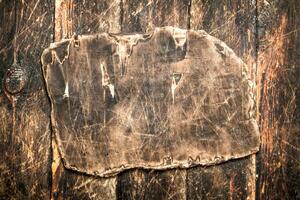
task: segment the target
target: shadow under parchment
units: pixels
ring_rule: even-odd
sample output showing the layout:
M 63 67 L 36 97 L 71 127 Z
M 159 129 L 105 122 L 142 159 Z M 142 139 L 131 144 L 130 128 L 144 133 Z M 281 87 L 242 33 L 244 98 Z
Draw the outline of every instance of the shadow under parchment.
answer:
M 61 155 L 67 168 L 89 174 L 101 176 L 109 176 L 130 168 L 140 168 L 163 169 L 178 167 L 185 168 L 196 165 L 209 165 L 222 162 L 227 160 L 247 156 L 259 150 L 259 136 L 258 129 L 255 119 L 255 105 L 252 91 L 254 85 L 248 78 L 247 69 L 244 64 L 226 44 L 202 31 L 185 30 L 169 27 L 159 28 L 149 34 L 115 35 L 104 33 L 96 35 L 74 37 L 51 45 L 43 54 L 42 59 L 44 75 L 48 92 L 52 106 L 52 126 L 58 142 Z

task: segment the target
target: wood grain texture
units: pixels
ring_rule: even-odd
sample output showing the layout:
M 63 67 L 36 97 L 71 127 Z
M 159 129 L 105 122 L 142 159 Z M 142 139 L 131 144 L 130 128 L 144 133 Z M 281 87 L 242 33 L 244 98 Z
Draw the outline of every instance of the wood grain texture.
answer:
M 177 200 L 186 199 L 186 170 L 182 169 L 173 170 L 157 171 L 144 170 L 138 169 L 126 171 L 118 175 L 117 186 L 117 200 L 129 199 L 133 199 L 137 200 L 140 199 L 144 200 L 153 199 L 168 199 Z
M 177 199 L 179 200 L 186 199 L 186 171 L 181 169 L 175 169 L 173 170 L 162 171 L 148 170 L 131 170 L 123 173 L 118 177 L 117 194 L 118 194 L 117 199 L 134 199 L 138 200 L 157 199 Z
M 157 27 L 165 26 L 169 25 L 181 28 L 189 28 L 189 17 L 190 1 L 169 0 L 171 1 L 157 0 L 149 1 L 123 0 L 121 6 L 121 25 L 122 33 L 144 32 L 150 31 Z M 120 199 L 172 199 L 186 199 L 186 186 L 185 182 L 186 172 L 185 170 L 171 171 L 158 171 L 153 173 L 139 169 L 129 171 L 118 175 L 117 186 L 117 198 Z M 140 186 L 146 185 L 149 189 L 143 190 Z M 157 185 L 159 185 L 159 193 L 157 190 Z M 130 190 L 125 190 L 125 188 L 130 188 Z M 146 192 L 140 193 L 141 190 Z M 177 195 L 170 195 L 175 194 Z
M 0 164 L 0 199 L 48 199 L 51 192 L 53 199 L 225 199 L 300 199 L 299 154 L 300 84 L 300 54 L 299 34 L 300 24 L 300 0 L 259 0 L 255 1 L 203 0 L 175 1 L 151 0 L 84 1 L 70 0 L 26 0 L 20 1 L 0 0 L 0 150 L 2 154 Z M 49 104 L 43 88 L 39 60 L 42 49 L 48 47 L 54 33 L 56 41 L 77 34 L 86 34 L 104 31 L 131 33 L 132 32 L 145 32 L 159 26 L 177 26 L 183 28 L 203 29 L 225 42 L 248 64 L 251 78 L 257 82 L 257 107 L 262 136 L 262 145 L 261 152 L 255 156 L 206 168 L 199 167 L 186 170 L 156 171 L 134 170 L 123 172 L 115 179 L 100 179 L 65 170 L 54 147 L 54 161 L 53 170 L 58 172 L 53 174 L 52 194 L 49 178 L 50 174 L 49 156 L 50 156 Z M 5 95 L 3 88 L 3 78 L 9 68 L 14 70 L 13 77 L 22 77 L 29 80 L 22 91 L 16 95 Z M 21 82 L 7 81 L 12 90 L 20 87 Z M 55 15 L 57 19 L 55 33 L 53 32 L 54 6 L 56 4 Z M 13 43 L 13 36 L 17 36 L 17 42 Z M 255 173 L 257 173 L 257 181 L 255 184 Z M 257 65 L 254 64 L 258 53 Z M 65 20 L 58 17 L 64 15 Z M 14 57 L 17 62 L 13 65 Z
M 258 14 L 259 41 L 258 64 L 259 102 L 259 120 L 261 131 L 261 150 L 258 155 L 257 164 L 258 179 L 257 182 L 257 199 L 300 199 L 300 186 L 299 167 L 300 156 L 299 152 L 300 144 L 299 135 L 300 137 L 299 110 L 300 106 L 299 102 L 300 96 L 299 92 L 300 74 L 300 56 L 299 52 L 300 48 L 300 39 L 299 35 L 300 23 L 300 0 L 285 1 L 280 0 L 276 1 L 258 1 Z
M 188 170 L 187 179 L 187 199 L 221 199 L 245 199 L 249 198 L 249 192 L 251 192 L 247 186 L 249 183 L 248 175 L 252 173 L 251 170 L 251 164 L 248 159 L 240 159 L 238 160 L 230 161 L 219 165 L 215 165 L 210 167 L 204 167 Z
M 189 27 L 189 18 L 190 0 L 135 0 L 123 0 L 121 5 L 122 13 L 121 23 L 122 33 L 144 32 L 148 32 L 152 30 L 156 27 L 169 26 L 174 26 L 185 29 Z
M 89 1 L 83 1 L 67 0 L 65 1 L 55 0 L 55 41 L 60 41 L 61 39 L 70 38 L 74 35 L 99 33 L 104 31 L 116 33 L 120 31 L 120 0 L 110 1 L 111 0 L 99 1 L 95 0 Z M 56 141 L 53 136 L 52 141 L 53 156 L 52 171 L 52 198 L 55 199 L 116 199 L 115 186 L 116 188 L 116 178 L 114 177 L 105 179 L 97 178 L 80 173 L 76 173 L 73 171 L 69 171 L 64 168 L 61 158 L 58 152 Z
M 99 178 L 92 176 L 88 176 L 81 173 L 78 173 L 71 170 L 66 170 L 61 164 L 60 175 L 61 176 L 57 176 L 58 186 L 57 190 L 52 195 L 53 199 L 69 199 L 74 200 L 72 199 L 88 200 L 95 199 L 100 200 L 104 199 L 111 200 L 116 199 L 116 178 L 112 177 L 113 178 Z
M 235 51 L 243 60 L 248 66 L 249 77 L 255 84 L 256 76 L 256 5 L 255 1 L 231 1 L 219 0 L 215 1 L 201 0 L 193 0 L 191 7 L 191 28 L 196 29 L 203 29 L 214 36 L 219 38 Z M 205 169 L 198 167 L 187 170 L 187 190 L 188 199 L 208 199 L 212 198 L 221 199 L 225 198 L 232 199 L 255 199 L 255 156 L 251 156 L 239 160 L 206 168 Z M 219 181 L 213 182 L 217 184 L 205 184 L 205 182 L 211 183 L 215 179 L 219 179 Z
M 53 1 L 0 1 L 1 42 L 0 46 L 1 86 L 0 98 L 1 122 L 1 164 L 0 199 L 50 199 L 50 127 L 49 121 L 50 105 L 44 88 L 40 62 L 41 53 L 45 46 L 49 46 L 52 39 L 52 35 L 54 6 Z
M 121 0 L 106 0 L 102 1 L 92 0 L 88 1 L 64 0 L 56 0 L 55 7 L 55 41 L 59 41 L 65 38 L 71 38 L 73 35 L 90 34 L 105 32 L 117 33 L 121 31 L 120 22 L 120 8 Z
M 80 36 L 76 39 L 72 39 L 52 44 L 50 48 L 45 49 L 42 58 L 44 75 L 48 93 L 51 102 L 52 130 L 56 131 L 56 136 L 65 167 L 92 175 L 101 176 L 110 176 L 124 170 L 132 168 L 168 169 L 177 167 L 186 168 L 196 165 L 211 165 L 229 160 L 247 156 L 256 152 L 259 146 L 259 140 L 258 129 L 254 113 L 255 106 L 251 87 L 252 83 L 248 76 L 246 66 L 226 44 L 202 31 L 192 31 L 171 27 L 157 28 L 152 34 L 117 35 L 100 34 L 88 36 Z M 130 48 L 130 53 L 123 52 L 125 47 Z

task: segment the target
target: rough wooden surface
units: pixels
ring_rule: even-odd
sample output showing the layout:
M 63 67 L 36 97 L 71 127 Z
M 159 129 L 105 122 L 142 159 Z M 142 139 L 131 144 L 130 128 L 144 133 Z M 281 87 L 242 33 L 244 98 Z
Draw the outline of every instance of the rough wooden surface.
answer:
M 144 0 L 140 1 L 136 0 L 124 0 L 121 5 L 122 13 L 121 23 L 122 33 L 143 32 L 143 33 L 148 32 L 152 30 L 156 27 L 169 26 L 175 26 L 182 28 L 188 28 L 189 24 L 189 18 L 190 0 Z
M 247 185 L 252 183 L 250 178 L 249 180 L 249 175 L 253 174 L 251 167 L 253 163 L 249 163 L 249 159 L 243 159 L 232 161 L 222 164 L 209 167 L 196 168 L 192 170 L 188 170 L 187 179 L 187 199 L 251 199 L 251 192 L 252 188 Z
M 257 172 L 258 176 L 257 183 L 257 199 L 300 199 L 300 173 L 299 164 L 300 158 L 299 149 L 300 145 L 299 138 L 300 134 L 299 125 L 299 103 L 300 95 L 299 91 L 300 75 L 299 65 L 300 63 L 300 57 L 299 53 L 300 47 L 300 39 L 299 35 L 300 25 L 300 0 L 282 1 L 258 1 L 258 25 L 259 41 L 258 62 L 259 98 L 258 106 L 260 115 L 259 120 L 261 131 L 261 150 L 257 157 Z
M 181 28 L 188 28 L 189 24 L 188 15 L 189 17 L 189 9 L 190 1 L 179 1 L 173 0 L 167 2 L 163 0 L 143 1 L 138 2 L 134 0 L 129 1 L 122 1 L 121 8 L 121 22 L 122 32 L 126 33 L 139 32 L 145 32 L 148 30 L 153 30 L 153 24 L 158 27 L 166 25 L 175 26 Z M 185 199 L 185 188 L 186 184 L 181 182 L 177 182 L 177 180 L 184 180 L 186 175 L 185 170 L 158 172 L 154 173 L 151 171 L 146 171 L 139 169 L 137 169 L 126 172 L 126 171 L 118 176 L 117 187 L 117 193 L 118 199 L 146 199 L 146 197 L 153 197 L 159 193 L 159 199 Z M 178 22 L 178 16 L 175 21 L 173 19 L 175 15 L 179 16 L 183 16 L 184 21 Z M 140 193 L 141 185 L 147 185 L 148 190 L 141 190 L 145 193 Z M 164 18 L 159 18 L 157 13 L 163 13 Z M 180 5 L 179 9 L 175 9 L 175 4 Z M 162 192 L 157 192 L 157 190 L 162 191 L 167 191 L 170 193 Z M 168 14 L 163 12 L 168 9 Z M 176 194 L 170 198 L 170 194 Z M 181 15 L 175 13 L 179 11 Z M 172 19 L 172 24 L 169 20 Z M 130 187 L 125 187 L 126 184 Z M 164 179 L 160 178 L 161 175 Z M 158 5 L 164 5 L 162 6 L 156 6 Z M 137 24 L 134 26 L 131 24 Z M 143 4 L 148 6 L 143 6 Z
M 299 40 L 299 0 L 282 0 L 232 1 L 224 0 L 208 1 L 204 0 L 180 1 L 129 1 L 122 0 L 116 1 L 42 1 L 19 1 L 1 0 L 0 5 L 0 74 L 1 81 L 0 114 L 1 151 L 5 156 L 1 157 L 0 199 L 46 199 L 51 196 L 47 176 L 42 176 L 46 169 L 51 170 L 46 160 L 49 150 L 44 149 L 37 154 L 36 150 L 50 145 L 50 141 L 36 140 L 46 129 L 46 119 L 44 114 L 49 112 L 49 107 L 44 106 L 41 90 L 32 96 L 36 100 L 20 101 L 25 98 L 20 97 L 14 107 L 17 112 L 13 111 L 12 101 L 5 96 L 2 85 L 4 76 L 8 68 L 12 68 L 15 46 L 23 46 L 20 52 L 24 52 L 28 59 L 25 69 L 40 69 L 39 58 L 41 49 L 49 45 L 54 24 L 49 22 L 56 9 L 56 17 L 60 14 L 58 8 L 61 2 L 74 6 L 66 7 L 70 18 L 64 35 L 60 30 L 59 35 L 55 34 L 57 40 L 64 37 L 69 37 L 75 33 L 80 34 L 95 33 L 104 30 L 115 32 L 144 32 L 157 26 L 168 25 L 190 28 L 202 29 L 226 42 L 251 68 L 252 79 L 257 81 L 257 107 L 259 112 L 258 119 L 261 125 L 262 141 L 262 150 L 256 155 L 236 162 L 217 165 L 210 168 L 193 168 L 186 171 L 182 170 L 151 171 L 137 170 L 126 171 L 119 175 L 117 179 L 99 179 L 64 170 L 63 165 L 53 165 L 60 170 L 59 176 L 53 177 L 57 182 L 59 192 L 52 195 L 61 199 L 188 199 L 204 198 L 208 196 L 212 199 L 222 199 L 221 195 L 234 199 L 275 199 L 299 199 L 299 173 L 299 104 Z M 103 2 L 116 3 L 116 12 L 111 12 Z M 24 22 L 18 24 L 24 27 L 22 32 L 16 31 L 15 27 L 18 23 L 16 16 Z M 33 131 L 36 120 L 43 120 L 38 131 Z M 13 45 L 12 41 L 16 32 L 20 32 L 17 45 Z M 35 71 L 33 80 L 41 80 L 41 72 Z M 258 52 L 258 65 L 252 65 L 253 59 Z M 33 82 L 28 88 L 40 88 L 39 84 Z M 36 168 L 30 168 L 29 163 L 39 163 Z M 257 174 L 256 190 L 255 187 L 255 170 Z M 252 22 L 257 29 L 249 28 Z M 11 83 L 10 88 L 19 88 Z M 33 140 L 40 145 L 31 145 Z M 217 187 L 207 183 L 218 183 Z M 26 89 L 19 96 L 27 94 Z M 51 5 L 50 9 L 42 5 Z M 18 133 L 18 138 L 12 132 Z M 17 56 L 23 58 L 21 53 Z M 36 113 L 40 113 L 38 118 Z
M 51 158 L 50 149 L 50 125 L 49 121 L 50 105 L 44 89 L 40 63 L 40 58 L 42 50 L 52 42 L 54 5 L 52 1 L 0 1 L 0 37 L 1 42 L 0 47 L 1 87 L 0 91 L 1 111 L 0 133 L 1 159 L 0 199 L 47 199 L 50 195 L 50 162 Z
M 121 27 L 120 26 L 120 9 L 121 0 L 108 1 L 110 0 L 98 1 L 94 0 L 86 1 L 64 0 L 55 0 L 55 41 L 60 41 L 61 39 L 70 38 L 74 35 L 87 34 L 106 32 L 116 33 L 120 32 Z
M 176 199 L 180 200 L 182 199 L 186 199 L 186 170 L 178 169 L 163 171 L 143 170 L 130 170 L 121 174 L 118 179 L 117 191 L 117 199 L 139 199 L 143 200 L 150 199 Z
M 245 63 L 247 63 L 249 74 L 249 78 L 255 82 L 255 59 L 256 44 L 255 31 L 256 33 L 255 19 L 256 11 L 255 6 L 255 2 L 247 1 L 219 1 L 193 0 L 191 8 L 191 28 L 203 29 L 214 36 L 220 38 L 242 58 Z M 236 197 L 232 199 L 254 199 L 255 195 L 254 189 L 255 185 L 255 156 L 252 156 L 236 161 L 234 165 L 230 164 L 218 165 L 204 170 L 200 168 L 187 169 L 188 183 L 189 193 L 189 199 L 210 198 L 222 199 L 222 196 L 229 198 Z M 228 174 L 228 176 L 219 177 L 219 183 L 221 187 L 210 184 L 203 184 L 200 180 L 204 182 L 209 182 L 214 178 L 218 178 L 217 172 Z M 236 180 L 237 176 L 240 183 L 232 185 L 232 180 Z M 244 169 L 247 173 L 242 170 L 235 170 L 235 166 L 240 166 L 240 169 Z M 244 194 L 240 196 L 241 192 Z M 194 189 L 197 188 L 198 192 Z
M 189 15 L 190 1 L 170 1 L 170 4 L 162 6 L 156 6 L 159 5 L 163 5 L 167 1 L 161 0 L 139 2 L 135 0 L 128 1 L 122 1 L 121 8 L 121 22 L 122 32 L 127 33 L 138 32 L 142 32 L 144 33 L 149 30 L 153 30 L 153 24 L 158 27 L 166 25 L 174 26 L 180 28 L 188 28 L 189 24 Z M 146 171 L 139 169 L 138 169 L 118 174 L 117 185 L 117 195 L 118 199 L 146 199 L 150 197 L 156 198 L 155 197 L 157 193 L 157 199 L 185 199 L 186 193 L 185 194 L 186 188 L 185 179 L 186 175 L 185 170 L 171 171 L 158 171 L 154 173 L 150 171 Z M 147 185 L 148 189 L 143 193 L 140 193 L 141 185 Z M 177 9 L 175 9 L 175 4 L 180 5 L 180 15 L 177 15 Z M 185 16 L 181 18 L 186 20 L 179 22 L 178 18 L 174 16 Z M 164 13 L 164 18 L 159 19 L 159 13 Z M 159 191 L 168 191 L 168 193 L 164 192 L 157 192 L 157 184 L 159 187 Z M 123 189 L 125 186 L 132 189 L 128 190 Z M 169 194 L 177 194 L 173 196 Z M 143 4 L 148 5 L 143 7 Z M 165 177 L 162 179 L 159 177 Z M 135 26 L 131 24 L 136 24 Z
M 128 35 L 108 35 L 107 33 L 87 36 L 81 36 L 57 43 L 52 43 L 50 48 L 45 49 L 42 59 L 45 80 L 52 107 L 51 115 L 52 123 L 52 128 L 55 132 L 65 167 L 92 175 L 107 176 L 132 168 L 164 169 L 177 167 L 186 168 L 196 165 L 210 165 L 241 157 L 247 156 L 256 152 L 259 146 L 258 128 L 255 119 L 252 82 L 248 77 L 246 66 L 226 44 L 203 31 L 196 31 L 168 27 L 164 28 L 156 28 L 153 33 Z
M 73 35 L 98 33 L 104 31 L 116 33 L 120 31 L 120 1 L 99 1 L 95 0 L 91 1 L 76 1 L 72 0 L 62 1 L 56 0 L 55 9 L 56 7 L 55 16 L 55 41 L 60 41 L 61 39 L 73 37 Z M 83 199 L 116 199 L 116 193 L 114 192 L 116 187 L 116 177 L 113 177 L 105 179 L 97 178 L 80 173 L 74 173 L 74 171 L 69 171 L 65 169 L 58 151 L 58 147 L 55 139 L 53 137 L 52 144 L 54 162 L 52 164 L 52 199 L 74 199 L 78 198 Z

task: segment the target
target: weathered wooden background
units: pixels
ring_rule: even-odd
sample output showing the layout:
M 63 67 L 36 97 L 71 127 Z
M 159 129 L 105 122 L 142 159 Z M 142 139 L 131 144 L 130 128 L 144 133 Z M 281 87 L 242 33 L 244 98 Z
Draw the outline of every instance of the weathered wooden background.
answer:
M 70 0 L 0 0 L 0 147 L 1 151 L 0 174 L 0 199 L 172 199 L 300 199 L 300 28 L 300 0 L 253 0 L 249 1 L 221 0 Z M 116 33 L 146 32 L 154 28 L 167 25 L 190 29 L 202 29 L 225 42 L 247 63 L 253 79 L 256 83 L 257 114 L 261 135 L 261 151 L 255 155 L 209 167 L 196 167 L 185 170 L 181 169 L 158 171 L 136 169 L 127 171 L 111 178 L 97 178 L 66 170 L 60 160 L 50 126 L 50 104 L 46 93 L 41 70 L 40 56 L 42 52 L 51 42 L 70 37 L 74 34 L 90 34 L 105 31 Z M 9 68 L 12 73 L 6 73 Z M 22 80 L 17 83 L 14 79 Z

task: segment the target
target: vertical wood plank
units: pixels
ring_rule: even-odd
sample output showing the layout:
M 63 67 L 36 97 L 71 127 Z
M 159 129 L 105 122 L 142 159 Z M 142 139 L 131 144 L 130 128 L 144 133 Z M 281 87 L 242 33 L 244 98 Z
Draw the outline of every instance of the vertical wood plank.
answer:
M 0 38 L 0 76 L 2 80 L 6 71 L 13 63 L 14 52 L 17 56 L 18 64 L 30 79 L 25 88 L 15 102 L 5 96 L 1 80 L 0 99 L 0 148 L 4 155 L 1 162 L 0 199 L 46 199 L 50 196 L 49 175 L 50 138 L 49 119 L 49 105 L 42 83 L 39 60 L 42 49 L 48 46 L 52 38 L 53 1 L 19 1 L 16 6 L 14 1 L 0 1 Z M 258 155 L 257 168 L 259 174 L 257 184 L 257 199 L 300 199 L 299 154 L 300 143 L 299 136 L 299 82 L 300 72 L 299 68 L 300 58 L 299 52 L 300 4 L 298 0 L 284 1 L 259 1 L 259 28 L 258 81 L 259 117 L 262 135 L 262 149 Z M 205 168 L 201 167 L 192 168 L 187 171 L 187 189 L 185 185 L 186 170 L 155 171 L 135 170 L 122 173 L 118 178 L 117 194 L 119 199 L 190 199 L 209 198 L 252 199 L 255 170 L 253 162 L 257 158 L 253 156 L 223 164 Z M 104 31 L 119 32 L 121 28 L 125 32 L 144 32 L 157 26 L 176 25 L 184 28 L 189 27 L 188 19 L 189 3 L 182 1 L 146 1 L 142 2 L 129 1 L 108 3 L 92 1 L 83 3 L 56 0 L 56 5 L 63 10 L 56 9 L 56 18 L 61 14 L 67 19 L 55 19 L 65 21 L 65 23 L 56 23 L 55 36 L 57 40 L 76 34 L 94 33 Z M 229 1 L 217 1 L 193 0 L 191 20 L 191 28 L 196 29 L 203 29 L 224 41 L 239 54 L 250 67 L 252 78 L 255 78 L 255 64 L 256 46 L 254 25 L 255 7 L 250 3 L 241 3 Z M 116 199 L 115 192 L 116 179 L 100 179 L 65 170 L 60 163 L 58 166 L 57 187 L 54 197 L 64 199 Z M 118 18 L 119 9 L 122 4 L 123 18 Z M 14 36 L 17 36 L 17 42 L 14 48 L 12 42 Z M 12 21 L 18 23 L 6 23 Z
M 189 28 L 189 18 L 190 0 L 144 0 L 140 1 L 134 0 L 123 0 L 122 5 L 122 9 L 123 17 L 121 21 L 122 33 L 142 32 L 146 32 L 151 31 L 154 27 L 171 26 L 176 26 L 182 28 Z
M 126 171 L 118 175 L 117 186 L 117 199 L 129 199 L 176 199 L 186 199 L 186 170 L 181 169 L 160 171 L 154 171 L 148 170 L 136 169 L 134 170 Z M 146 32 L 154 29 L 155 27 L 168 26 L 168 25 L 183 28 L 189 28 L 189 18 L 190 0 L 186 0 L 182 1 L 178 0 L 170 0 L 166 1 L 162 0 L 145 0 L 141 1 L 131 0 L 123 0 L 121 9 L 124 17 L 121 20 L 122 33 Z
M 114 0 L 96 1 L 94 0 L 90 1 L 86 1 L 66 0 L 64 1 L 60 0 L 56 0 L 55 13 L 55 40 L 59 41 L 64 38 L 70 38 L 75 34 L 79 35 L 84 34 L 89 34 L 105 32 L 115 33 L 119 33 L 121 29 L 120 24 L 120 8 L 121 0 Z
M 0 95 L 0 152 L 2 152 L 0 170 L 0 199 L 16 198 L 19 195 L 11 195 L 9 191 L 16 191 L 16 177 L 13 172 L 14 163 L 13 159 L 9 158 L 13 152 L 13 148 L 10 142 L 10 134 L 12 131 L 12 117 L 11 113 L 12 109 L 10 101 L 5 97 L 3 89 L 2 81 L 7 70 L 11 66 L 13 62 L 13 52 L 14 50 L 12 44 L 15 32 L 15 27 L 13 23 L 6 23 L 6 21 L 15 21 L 15 1 L 6 1 L 0 3 L 0 55 Z
M 54 2 L 50 0 L 48 1 L 0 1 L 0 41 L 0 77 L 1 81 L 0 98 L 0 110 L 1 114 L 0 131 L 1 160 L 0 199 L 50 199 L 50 128 L 49 124 L 50 120 L 50 105 L 44 87 L 42 75 L 41 71 L 40 58 L 42 51 L 50 44 L 53 34 L 53 24 Z M 6 74 L 8 69 L 10 73 Z
M 225 42 L 247 64 L 249 73 L 249 78 L 255 82 L 256 72 L 256 48 L 257 44 L 256 37 L 256 1 L 236 1 L 218 0 L 214 1 L 202 0 L 192 0 L 191 13 L 191 29 L 202 29 Z M 256 170 L 255 163 L 255 154 L 241 159 L 230 161 L 226 163 L 205 168 L 201 167 L 197 167 L 187 170 L 187 199 L 255 199 L 255 174 Z
M 250 164 L 248 159 L 241 159 L 227 162 L 223 164 L 211 166 L 212 167 L 198 167 L 194 169 L 189 169 L 187 178 L 188 182 L 187 189 L 187 199 L 248 199 L 248 186 L 247 188 L 248 181 L 248 174 L 251 173 L 251 168 L 247 166 Z
M 65 38 L 69 38 L 76 34 L 78 35 L 83 34 L 91 34 L 103 32 L 103 31 L 108 32 L 116 33 L 120 32 L 120 0 L 109 1 L 111 0 L 99 1 L 95 0 L 87 1 L 65 0 L 66 1 L 56 0 L 55 7 L 55 42 Z M 52 199 L 116 199 L 116 177 L 106 178 L 99 178 L 83 174 L 65 169 L 60 157 L 54 135 L 53 134 L 52 143 L 53 154 L 52 173 Z
M 258 62 L 259 102 L 259 111 L 260 115 L 259 120 L 261 132 L 261 150 L 258 155 L 257 164 L 258 175 L 257 186 L 257 199 L 300 199 L 300 150 L 300 133 L 300 125 L 299 121 L 300 111 L 300 95 L 299 91 L 300 81 L 300 53 L 300 38 L 299 34 L 300 26 L 300 0 L 285 1 L 281 0 L 271 1 L 266 1 L 258 0 L 259 43 Z
M 186 199 L 186 182 L 185 184 L 186 176 L 186 171 L 181 169 L 177 169 L 175 170 L 162 171 L 140 170 L 131 170 L 123 173 L 118 177 L 118 181 L 117 190 L 118 199 L 135 199 L 139 200 L 148 199 L 176 199 L 180 200 L 182 199 Z

